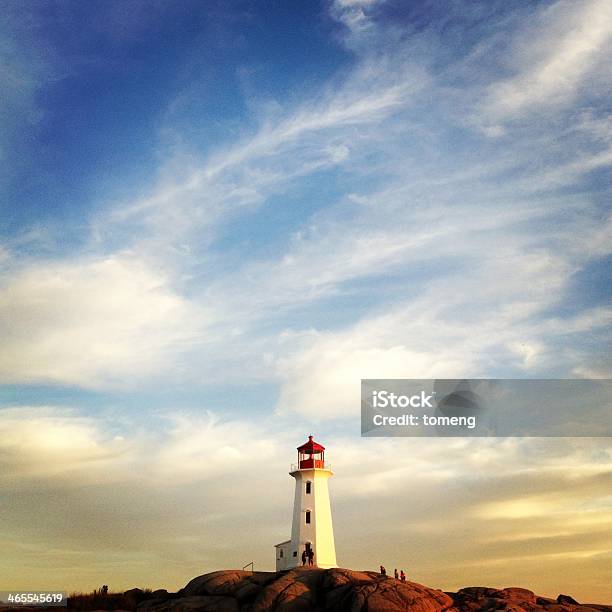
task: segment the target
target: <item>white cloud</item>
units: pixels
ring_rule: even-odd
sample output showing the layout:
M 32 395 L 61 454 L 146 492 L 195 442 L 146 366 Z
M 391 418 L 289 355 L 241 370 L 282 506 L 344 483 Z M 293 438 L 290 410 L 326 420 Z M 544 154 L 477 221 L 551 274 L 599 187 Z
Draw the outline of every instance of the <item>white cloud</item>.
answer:
M 397 345 L 387 337 L 378 339 L 374 333 L 368 336 L 357 333 L 333 334 L 323 334 L 315 336 L 307 348 L 279 361 L 278 367 L 283 381 L 277 409 L 280 414 L 296 413 L 314 419 L 331 419 L 341 417 L 358 417 L 360 406 L 360 378 L 431 378 L 467 375 L 475 359 L 451 355 L 445 350 L 432 351 L 416 350 L 402 343 L 407 337 L 397 338 Z
M 277 409 L 282 414 L 295 413 L 315 419 L 356 418 L 360 409 L 360 378 L 453 378 L 486 376 L 490 370 L 536 375 L 561 367 L 570 370 L 584 363 L 584 355 L 579 352 L 559 352 L 558 345 L 561 339 L 604 329 L 610 324 L 610 309 L 596 308 L 573 317 L 557 318 L 542 316 L 543 312 L 553 307 L 564 291 L 570 272 L 562 260 L 541 254 L 527 255 L 515 251 L 472 271 L 463 271 L 460 277 L 443 279 L 429 283 L 421 296 L 408 301 L 400 301 L 383 314 L 368 317 L 339 331 L 286 335 L 283 355 L 277 363 L 282 383 Z
M 582 0 L 576 1 L 562 0 L 545 8 L 514 37 L 508 62 L 514 73 L 510 78 L 493 83 L 490 87 L 487 108 L 492 117 L 512 118 L 544 108 L 567 104 L 583 93 L 589 94 L 592 89 L 602 85 L 601 78 L 604 74 L 604 60 L 610 55 L 612 36 L 612 6 L 605 0 Z
M 129 386 L 136 380 L 160 371 L 180 350 L 181 344 L 199 332 L 202 324 L 202 311 L 174 293 L 164 276 L 129 254 L 72 262 L 40 262 L 28 264 L 9 273 L 0 287 L 0 304 L 3 344 L 0 360 L 0 375 L 5 383 L 46 382 L 95 387 L 107 385 Z
M 367 18 L 366 12 L 382 2 L 379 0 L 335 0 L 330 3 L 330 14 L 339 22 L 346 26 L 352 36 L 358 35 L 368 28 L 373 26 L 372 22 Z
M 222 420 L 212 412 L 195 415 L 177 411 L 148 414 L 146 427 L 127 415 L 91 416 L 79 410 L 52 406 L 15 406 L 0 409 L 0 450 L 5 463 L 0 473 L 5 487 L 27 480 L 53 479 L 65 486 L 109 485 L 130 482 L 148 482 L 151 487 L 162 482 L 171 485 L 218 477 L 222 474 L 235 474 L 241 470 L 251 469 L 250 459 L 254 454 L 263 461 L 273 464 L 279 460 L 277 447 L 265 433 L 263 423 Z
M 106 483 L 111 473 L 121 464 L 126 454 L 134 450 L 124 438 L 102 435 L 97 420 L 68 409 L 59 409 L 53 406 L 19 407 L 0 409 L 0 434 L 2 441 L 0 446 L 4 459 L 4 463 L 0 478 L 4 486 L 28 479 L 65 478 L 68 482 L 82 481 L 84 475 L 91 482 Z

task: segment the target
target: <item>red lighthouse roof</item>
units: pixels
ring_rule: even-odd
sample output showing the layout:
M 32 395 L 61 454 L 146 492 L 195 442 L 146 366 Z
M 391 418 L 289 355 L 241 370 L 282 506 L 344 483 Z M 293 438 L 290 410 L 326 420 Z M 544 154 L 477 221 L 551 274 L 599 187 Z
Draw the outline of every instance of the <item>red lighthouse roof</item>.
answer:
M 309 453 L 309 454 L 321 452 L 325 450 L 325 447 L 318 443 L 313 440 L 313 436 L 310 435 L 307 442 L 296 449 L 302 453 Z

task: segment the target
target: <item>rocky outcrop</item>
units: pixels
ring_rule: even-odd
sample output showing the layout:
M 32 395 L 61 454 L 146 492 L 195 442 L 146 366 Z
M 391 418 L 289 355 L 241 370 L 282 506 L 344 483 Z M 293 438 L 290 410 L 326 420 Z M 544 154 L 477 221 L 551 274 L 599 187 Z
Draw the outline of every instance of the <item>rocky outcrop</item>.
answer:
M 308 612 L 312 611 L 383 612 L 405 611 L 422 612 L 458 612 L 462 611 L 487 612 L 502 610 L 510 612 L 535 612 L 539 611 L 560 612 L 612 612 L 612 606 L 594 605 L 580 605 L 567 595 L 560 595 L 556 600 L 537 596 L 529 590 L 515 587 L 503 589 L 472 587 L 462 589 L 455 593 L 447 593 L 410 581 L 404 582 L 373 572 L 362 572 L 339 568 L 326 570 L 299 568 L 285 572 L 249 572 L 234 570 L 213 572 L 195 578 L 175 594 L 155 592 L 154 598 L 140 602 L 138 612 L 268 612 Z
M 375 572 L 337 568 L 328 570 L 300 568 L 283 572 L 249 572 L 234 570 L 212 572 L 195 578 L 176 593 L 169 593 L 165 590 L 147 591 L 133 588 L 123 593 L 71 596 L 68 601 L 68 610 L 102 610 L 150 612 L 390 612 L 402 611 L 423 612 L 539 612 L 612 612 L 612 606 L 579 603 L 569 595 L 561 594 L 555 599 L 538 596 L 526 589 L 516 587 L 500 589 L 484 587 L 470 587 L 447 593 L 410 581 L 402 582 Z M 57 612 L 58 608 L 5 608 L 0 605 L 0 612 L 31 611 L 41 612 L 45 610 Z
M 611 606 L 603 606 L 581 605 L 572 598 L 561 594 L 556 600 L 538 596 L 526 589 L 514 588 L 497 589 L 482 587 L 461 588 L 457 593 L 451 593 L 456 610 L 475 611 L 503 610 L 514 611 L 535 611 L 544 610 L 552 612 L 574 611 L 585 612 L 596 610 L 612 610 Z

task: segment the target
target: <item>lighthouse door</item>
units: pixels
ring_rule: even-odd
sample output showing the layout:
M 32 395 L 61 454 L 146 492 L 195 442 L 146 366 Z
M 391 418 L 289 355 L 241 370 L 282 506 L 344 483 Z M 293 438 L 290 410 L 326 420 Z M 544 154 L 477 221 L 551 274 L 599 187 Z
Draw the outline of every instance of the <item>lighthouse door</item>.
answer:
M 311 548 L 311 543 L 306 541 L 305 548 L 308 557 L 309 552 L 310 554 Z

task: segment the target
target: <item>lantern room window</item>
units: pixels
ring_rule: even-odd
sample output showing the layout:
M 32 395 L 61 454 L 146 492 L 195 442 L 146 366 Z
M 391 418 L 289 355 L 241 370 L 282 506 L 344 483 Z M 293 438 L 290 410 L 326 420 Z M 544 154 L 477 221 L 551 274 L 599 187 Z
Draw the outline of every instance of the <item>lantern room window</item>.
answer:
M 298 469 L 325 469 L 324 447 L 313 440 L 313 436 L 310 435 L 307 442 L 298 448 Z

